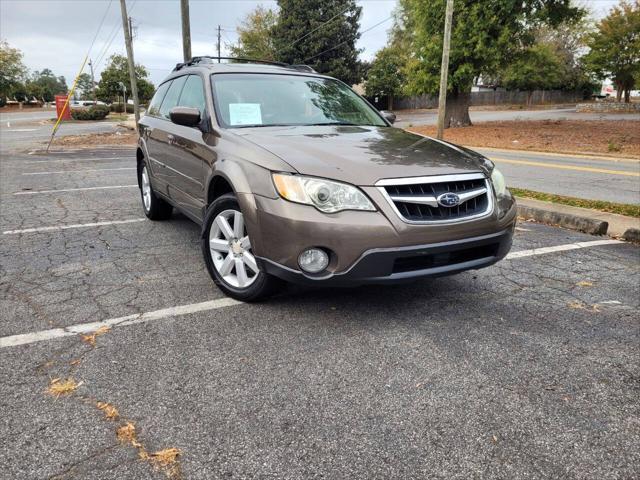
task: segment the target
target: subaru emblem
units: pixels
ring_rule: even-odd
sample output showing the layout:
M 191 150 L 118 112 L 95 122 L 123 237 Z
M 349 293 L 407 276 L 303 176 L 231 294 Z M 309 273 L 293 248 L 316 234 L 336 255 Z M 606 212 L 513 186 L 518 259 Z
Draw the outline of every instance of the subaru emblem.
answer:
M 460 205 L 460 198 L 457 194 L 450 192 L 439 195 L 437 198 L 437 203 L 442 206 L 447 207 L 454 207 Z

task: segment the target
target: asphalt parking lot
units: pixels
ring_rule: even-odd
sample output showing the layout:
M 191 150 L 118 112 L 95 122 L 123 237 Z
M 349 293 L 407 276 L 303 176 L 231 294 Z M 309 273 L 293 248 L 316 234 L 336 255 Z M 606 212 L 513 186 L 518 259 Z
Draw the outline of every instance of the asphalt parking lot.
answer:
M 39 155 L 13 154 L 0 156 L 1 234 L 0 411 L 0 479 L 276 478 L 511 478 L 632 479 L 640 476 L 640 249 L 633 245 L 531 223 L 520 224 L 510 258 L 488 269 L 408 285 L 341 290 L 292 287 L 264 304 L 244 304 L 225 299 L 211 282 L 201 258 L 198 227 L 179 214 L 166 222 L 149 222 L 142 215 L 132 149 L 102 149 Z M 54 379 L 72 379 L 79 386 L 68 395 L 54 396 L 47 391 Z M 177 463 L 152 454 L 178 448 Z M 136 430 L 134 437 L 117 436 L 127 424 Z M 118 410 L 110 419 L 105 404 Z M 101 327 L 101 335 L 81 337 Z

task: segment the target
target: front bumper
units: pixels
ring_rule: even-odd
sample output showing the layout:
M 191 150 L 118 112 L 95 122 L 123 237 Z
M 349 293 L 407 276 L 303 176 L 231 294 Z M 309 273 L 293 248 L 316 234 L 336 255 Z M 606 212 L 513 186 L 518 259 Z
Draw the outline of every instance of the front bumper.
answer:
M 293 283 L 312 285 L 337 286 L 354 286 L 368 284 L 402 283 L 420 278 L 450 275 L 467 270 L 490 266 L 505 257 L 512 245 L 513 229 L 509 228 L 497 233 L 467 239 L 431 244 L 406 247 L 370 249 L 366 251 L 347 271 L 312 276 L 264 258 L 258 258 L 260 268 L 268 273 Z
M 361 187 L 378 207 L 379 211 L 345 211 L 330 215 L 321 213 L 314 208 L 280 199 L 240 193 L 238 197 L 252 245 L 252 249 L 263 271 L 295 283 L 349 285 L 395 282 L 428 276 L 446 275 L 487 266 L 499 261 L 509 250 L 516 218 L 516 206 L 512 197 L 506 198 L 487 216 L 469 221 L 444 225 L 413 225 L 402 221 L 375 187 Z M 327 270 L 319 275 L 304 274 L 299 268 L 297 261 L 299 254 L 309 247 L 320 247 L 332 253 Z

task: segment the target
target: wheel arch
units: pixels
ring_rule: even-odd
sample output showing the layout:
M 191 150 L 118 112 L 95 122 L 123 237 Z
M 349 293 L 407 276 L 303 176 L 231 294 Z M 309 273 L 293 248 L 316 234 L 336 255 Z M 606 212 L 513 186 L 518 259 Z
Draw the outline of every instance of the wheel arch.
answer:
M 208 183 L 206 194 L 206 208 L 218 198 L 223 195 L 229 193 L 236 193 L 236 191 L 231 180 L 223 173 L 218 171 L 213 174 Z

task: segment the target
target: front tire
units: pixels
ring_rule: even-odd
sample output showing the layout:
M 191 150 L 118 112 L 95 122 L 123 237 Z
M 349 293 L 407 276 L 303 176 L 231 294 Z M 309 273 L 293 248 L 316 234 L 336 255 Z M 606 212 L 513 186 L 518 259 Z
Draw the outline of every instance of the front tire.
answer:
M 146 164 L 142 164 L 142 168 L 140 172 L 140 187 L 143 210 L 148 219 L 155 220 L 165 220 L 171 217 L 173 207 L 168 203 L 155 195 L 151 183 L 148 169 Z
M 245 226 L 244 217 L 234 194 L 225 194 L 214 201 L 209 207 L 205 216 L 202 243 L 202 251 L 208 271 L 214 282 L 225 294 L 235 299 L 248 302 L 260 300 L 272 294 L 281 283 L 278 279 L 260 270 L 251 249 L 251 242 Z

